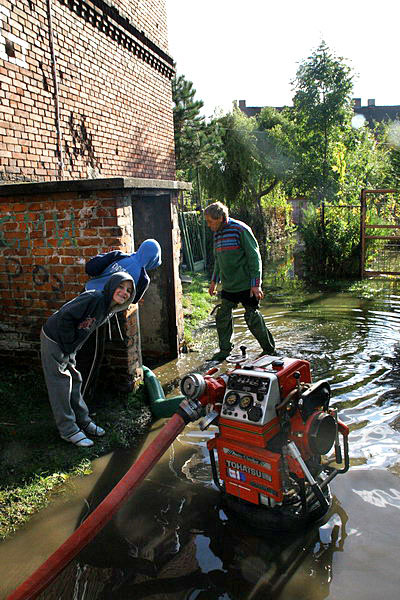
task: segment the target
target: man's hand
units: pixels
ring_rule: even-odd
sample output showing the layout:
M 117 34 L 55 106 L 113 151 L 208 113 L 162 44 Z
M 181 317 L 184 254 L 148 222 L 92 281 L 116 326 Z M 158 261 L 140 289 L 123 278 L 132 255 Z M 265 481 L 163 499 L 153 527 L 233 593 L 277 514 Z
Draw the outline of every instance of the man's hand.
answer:
M 250 290 L 250 297 L 254 296 L 257 300 L 260 300 L 264 298 L 264 294 L 260 286 L 252 286 Z
M 208 291 L 210 296 L 213 296 L 215 293 L 216 283 L 213 281 L 212 281 L 209 286 L 209 287 Z

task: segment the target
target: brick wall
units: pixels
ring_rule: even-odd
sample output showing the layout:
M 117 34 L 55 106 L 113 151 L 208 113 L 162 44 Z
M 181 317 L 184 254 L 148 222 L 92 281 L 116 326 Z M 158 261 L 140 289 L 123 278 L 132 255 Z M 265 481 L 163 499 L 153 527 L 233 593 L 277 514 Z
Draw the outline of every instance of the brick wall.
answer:
M 102 180 L 4 185 L 0 187 L 0 361 L 19 362 L 22 366 L 39 365 L 40 342 L 39 335 L 42 324 L 51 313 L 81 292 L 87 277 L 84 270 L 85 262 L 98 253 L 115 249 L 131 252 L 147 237 L 152 237 L 153 231 L 147 228 L 156 222 L 159 229 L 158 238 L 163 250 L 163 265 L 151 274 L 151 296 L 144 298 L 150 299 L 151 313 L 146 325 L 146 314 L 141 315 L 141 326 L 152 333 L 153 356 L 161 358 L 176 358 L 183 331 L 181 308 L 181 289 L 178 270 L 179 254 L 177 231 L 176 193 L 171 182 L 162 182 L 167 189 L 151 188 L 157 181 L 116 179 Z M 123 334 L 123 342 L 114 323 L 113 343 L 108 347 L 107 358 L 110 378 L 117 382 L 135 381 L 141 374 L 141 353 L 136 304 L 118 316 Z M 143 237 L 135 241 L 134 222 Z M 140 202 L 140 210 L 135 214 L 135 204 Z
M 0 0 L 0 181 L 40 181 L 99 177 L 128 176 L 174 180 L 175 171 L 171 91 L 172 61 L 167 54 L 167 32 L 164 0 L 51 0 L 52 37 L 49 30 L 49 14 L 47 0 Z M 55 76 L 52 67 L 52 41 L 56 61 Z
M 167 27 L 167 19 L 165 2 L 156 2 L 153 0 L 142 0 L 138 2 L 122 0 L 110 0 L 108 3 L 116 8 L 121 15 L 129 19 L 131 23 L 134 23 L 138 30 L 143 31 L 148 38 L 157 44 L 168 54 Z

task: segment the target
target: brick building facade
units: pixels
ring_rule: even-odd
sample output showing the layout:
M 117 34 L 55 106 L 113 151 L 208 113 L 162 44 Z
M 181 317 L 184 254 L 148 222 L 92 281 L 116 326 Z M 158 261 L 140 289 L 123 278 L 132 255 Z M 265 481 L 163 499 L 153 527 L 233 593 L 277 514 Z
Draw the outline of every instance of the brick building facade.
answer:
M 0 0 L 0 292 L 0 359 L 20 357 L 38 362 L 38 335 L 44 319 L 61 305 L 79 293 L 85 280 L 84 262 L 96 253 L 114 249 L 131 252 L 147 237 L 157 238 L 163 248 L 163 264 L 152 276 L 152 283 L 139 314 L 134 306 L 121 321 L 125 340 L 113 343 L 110 356 L 118 357 L 118 369 L 134 380 L 139 376 L 142 350 L 155 358 L 170 358 L 177 355 L 183 332 L 179 271 L 180 239 L 177 221 L 177 192 L 186 185 L 175 182 L 175 169 L 171 82 L 174 73 L 173 62 L 168 53 L 165 0 Z
M 123 176 L 174 179 L 174 146 L 172 120 L 171 83 L 173 63 L 167 52 L 165 1 L 113 0 L 0 0 L 0 151 L 0 179 L 22 181 Z

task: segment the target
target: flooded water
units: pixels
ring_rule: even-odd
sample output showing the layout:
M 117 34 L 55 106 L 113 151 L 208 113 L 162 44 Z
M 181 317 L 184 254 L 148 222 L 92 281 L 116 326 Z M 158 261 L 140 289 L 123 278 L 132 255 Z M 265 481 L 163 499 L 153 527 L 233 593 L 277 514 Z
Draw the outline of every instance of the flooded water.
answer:
M 139 488 L 95 539 L 40 598 L 68 600 L 125 600 L 145 598 L 149 600 L 262 600 L 273 598 L 284 600 L 374 600 L 379 597 L 389 600 L 399 599 L 400 503 L 400 434 L 394 426 L 399 414 L 400 394 L 400 289 L 380 282 L 368 288 L 357 284 L 340 291 L 308 291 L 299 283 L 287 284 L 291 268 L 284 262 L 273 269 L 265 285 L 264 316 L 273 334 L 280 354 L 310 360 L 314 380 L 328 379 L 334 392 L 331 406 L 338 408 L 340 419 L 350 427 L 351 470 L 332 481 L 333 505 L 324 522 L 295 535 L 265 535 L 225 513 L 212 479 L 206 442 L 215 432 L 213 425 L 203 433 L 195 423 L 185 429 Z M 37 515 L 25 529 L 0 546 L 0 588 L 4 597 L 22 581 L 74 530 L 78 523 L 110 490 L 136 459 L 137 452 L 119 452 L 98 461 L 93 475 L 77 481 L 68 498 Z M 211 322 L 196 335 L 197 350 L 174 362 L 154 370 L 163 385 L 199 368 L 216 347 L 216 332 Z M 245 326 L 242 309 L 235 312 L 235 342 L 247 346 L 250 355 L 257 355 L 259 348 Z M 154 424 L 146 444 L 157 434 L 163 422 Z M 269 293 L 268 283 L 275 288 Z M 171 388 L 171 395 L 180 393 Z

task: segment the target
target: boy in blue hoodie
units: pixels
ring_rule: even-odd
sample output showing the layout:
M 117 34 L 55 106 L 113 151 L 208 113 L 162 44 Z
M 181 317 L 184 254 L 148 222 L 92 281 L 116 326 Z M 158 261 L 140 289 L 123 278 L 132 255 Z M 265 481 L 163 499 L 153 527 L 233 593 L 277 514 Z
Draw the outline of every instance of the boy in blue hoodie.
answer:
M 91 420 L 88 408 L 81 393 L 82 376 L 76 365 L 76 354 L 91 334 L 110 318 L 115 313 L 126 309 L 132 302 L 136 292 L 134 280 L 127 272 L 115 272 L 108 280 L 103 289 L 86 291 L 65 304 L 46 321 L 41 332 L 41 359 L 51 407 L 61 438 L 80 447 L 88 447 L 94 445 L 89 436 L 103 436 L 106 432 Z
M 136 303 L 142 298 L 148 287 L 150 282 L 148 271 L 153 269 L 161 265 L 161 248 L 158 242 L 153 239 L 147 239 L 141 244 L 136 252 L 129 254 L 119 251 L 112 251 L 98 255 L 88 261 L 85 266 L 85 270 L 91 279 L 85 285 L 85 290 L 96 289 L 102 289 L 111 275 L 117 271 L 130 273 L 135 283 L 136 289 L 136 294 L 133 302 Z
M 117 271 L 129 273 L 134 280 L 136 291 L 135 296 L 132 302 L 136 303 L 140 301 L 147 290 L 150 283 L 149 271 L 161 265 L 161 246 L 155 239 L 146 239 L 139 247 L 136 252 L 129 254 L 119 251 L 111 251 L 97 255 L 88 261 L 85 266 L 85 271 L 90 278 L 85 285 L 85 290 L 102 290 L 112 274 Z M 85 345 L 79 353 L 77 357 L 79 368 L 82 373 L 83 381 L 83 395 L 88 400 L 93 400 L 97 380 L 104 353 L 106 334 L 106 326 L 97 329 L 94 335 L 90 337 Z

